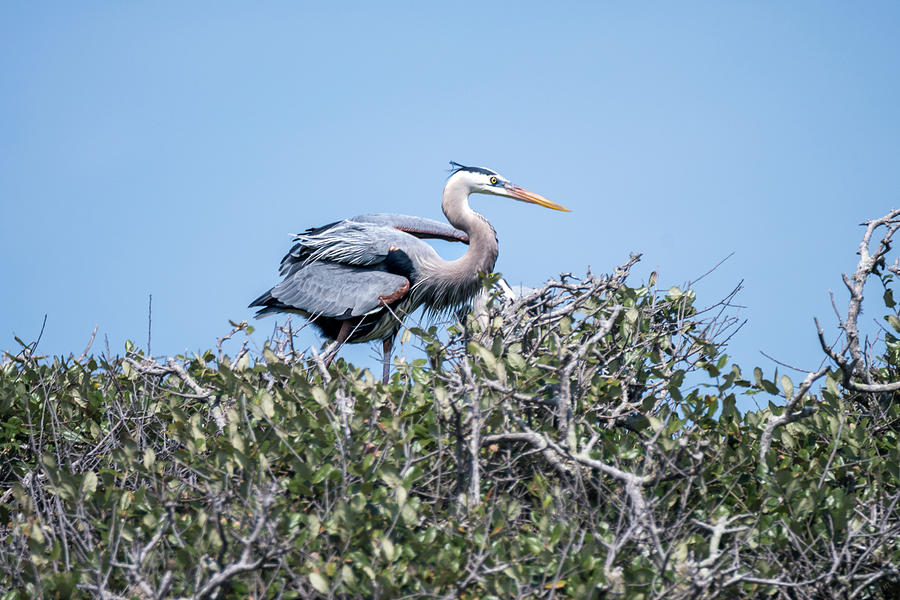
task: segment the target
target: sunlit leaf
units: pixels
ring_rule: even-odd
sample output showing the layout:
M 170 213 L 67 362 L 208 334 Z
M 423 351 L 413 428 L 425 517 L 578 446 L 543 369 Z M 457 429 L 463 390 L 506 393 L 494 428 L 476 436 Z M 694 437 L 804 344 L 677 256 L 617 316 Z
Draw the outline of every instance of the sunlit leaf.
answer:
M 314 571 L 309 573 L 308 577 L 311 585 L 319 592 L 323 594 L 327 594 L 330 590 L 330 586 L 327 580 L 324 576 L 317 572 Z

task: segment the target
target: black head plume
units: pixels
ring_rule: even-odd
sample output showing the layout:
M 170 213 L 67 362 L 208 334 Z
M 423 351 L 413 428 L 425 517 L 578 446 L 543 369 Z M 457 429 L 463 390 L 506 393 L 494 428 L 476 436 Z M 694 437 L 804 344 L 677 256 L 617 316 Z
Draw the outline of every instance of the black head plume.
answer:
M 462 171 L 466 171 L 488 175 L 498 175 L 497 173 L 489 169 L 478 167 L 472 167 L 463 165 L 454 161 L 450 161 L 451 169 L 451 176 L 456 173 Z
M 450 162 L 449 160 L 451 175 L 461 170 L 467 169 L 470 168 L 466 166 L 451 160 Z

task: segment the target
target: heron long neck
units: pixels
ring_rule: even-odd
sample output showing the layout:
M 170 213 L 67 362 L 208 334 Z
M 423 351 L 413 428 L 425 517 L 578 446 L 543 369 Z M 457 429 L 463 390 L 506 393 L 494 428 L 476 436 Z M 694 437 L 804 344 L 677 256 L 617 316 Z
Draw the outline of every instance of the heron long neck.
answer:
M 485 218 L 471 209 L 468 204 L 469 186 L 451 177 L 444 189 L 442 207 L 446 217 L 453 226 L 466 232 L 469 237 L 469 248 L 463 256 L 453 261 L 446 261 L 435 253 L 420 265 L 421 276 L 416 285 L 420 302 L 425 302 L 429 309 L 435 313 L 467 303 L 478 293 L 481 284 L 478 273 L 492 271 L 498 255 L 498 245 L 495 231 Z
M 439 277 L 448 278 L 457 284 L 467 280 L 478 283 L 478 271 L 488 273 L 493 270 L 499 251 L 496 232 L 484 217 L 470 208 L 468 201 L 470 189 L 464 182 L 451 180 L 445 187 L 443 195 L 442 209 L 449 222 L 455 227 L 466 232 L 470 238 L 468 251 L 457 260 L 447 262 L 444 266 L 445 272 Z

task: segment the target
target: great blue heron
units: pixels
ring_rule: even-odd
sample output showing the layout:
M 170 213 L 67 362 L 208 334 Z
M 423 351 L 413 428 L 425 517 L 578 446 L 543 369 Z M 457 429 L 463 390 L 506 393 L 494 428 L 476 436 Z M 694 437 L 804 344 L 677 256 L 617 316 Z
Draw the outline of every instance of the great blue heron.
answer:
M 473 298 L 480 288 L 479 272 L 491 273 L 498 255 L 498 243 L 495 230 L 484 217 L 470 208 L 467 197 L 475 193 L 503 196 L 561 211 L 570 210 L 513 183 L 491 169 L 464 166 L 451 161 L 452 172 L 444 186 L 442 209 L 451 226 L 426 218 L 392 214 L 368 214 L 336 222 L 295 235 L 295 244 L 281 261 L 280 272 L 284 280 L 252 302 L 249 307 L 261 307 L 256 317 L 277 312 L 290 312 L 302 314 L 327 337 L 337 342 L 325 361 L 329 365 L 342 344 L 383 340 L 383 381 L 387 382 L 393 341 L 404 317 L 423 305 L 434 315 L 461 306 Z M 422 238 L 441 239 L 466 243 L 470 246 L 461 258 L 450 261 L 443 260 Z

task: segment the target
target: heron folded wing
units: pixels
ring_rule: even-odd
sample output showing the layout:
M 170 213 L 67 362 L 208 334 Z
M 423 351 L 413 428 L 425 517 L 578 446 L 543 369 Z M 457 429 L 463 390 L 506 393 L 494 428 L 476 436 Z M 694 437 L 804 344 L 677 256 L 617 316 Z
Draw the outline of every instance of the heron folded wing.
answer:
M 433 249 L 426 243 L 412 235 L 394 227 L 372 222 L 345 220 L 325 230 L 304 233 L 295 235 L 295 243 L 288 255 L 283 258 L 280 271 L 283 276 L 288 276 L 304 266 L 316 262 L 323 261 L 362 266 L 376 265 L 383 262 L 391 251 L 398 249 L 415 253 L 434 253 Z
M 431 219 L 421 217 L 397 214 L 380 213 L 361 215 L 348 219 L 348 221 L 370 223 L 392 227 L 422 239 L 440 239 L 448 241 L 455 241 L 469 244 L 469 237 L 467 233 L 448 224 Z
M 307 313 L 312 317 L 319 316 L 341 319 L 346 319 L 371 313 L 401 298 L 408 292 L 410 284 L 406 277 L 378 270 L 327 262 L 316 262 L 307 265 L 293 273 L 269 292 L 270 296 L 281 305 Z

